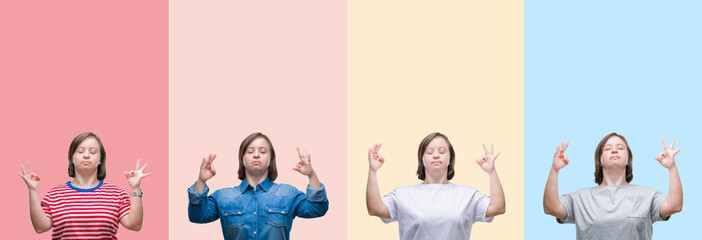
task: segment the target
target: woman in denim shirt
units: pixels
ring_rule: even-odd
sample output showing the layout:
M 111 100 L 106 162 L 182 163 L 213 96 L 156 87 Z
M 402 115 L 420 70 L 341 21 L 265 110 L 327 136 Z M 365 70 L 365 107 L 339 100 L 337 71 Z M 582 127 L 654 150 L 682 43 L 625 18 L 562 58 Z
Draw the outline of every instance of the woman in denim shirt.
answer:
M 294 217 L 311 218 L 324 216 L 328 209 L 328 202 L 325 189 L 319 180 L 311 165 L 310 155 L 305 150 L 298 149 L 300 160 L 293 169 L 308 177 L 310 182 L 306 190 L 306 194 L 287 184 L 278 184 L 273 182 L 277 176 L 277 170 L 275 158 L 275 152 L 270 140 L 266 135 L 257 132 L 250 135 L 241 143 L 239 150 L 239 163 L 238 178 L 243 181 L 238 186 L 218 190 L 208 196 L 209 189 L 205 182 L 217 173 L 212 163 L 216 156 L 211 154 L 202 161 L 197 182 L 187 190 L 189 199 L 188 213 L 190 221 L 196 223 L 207 223 L 220 219 L 224 238 L 228 240 L 237 239 L 288 239 Z

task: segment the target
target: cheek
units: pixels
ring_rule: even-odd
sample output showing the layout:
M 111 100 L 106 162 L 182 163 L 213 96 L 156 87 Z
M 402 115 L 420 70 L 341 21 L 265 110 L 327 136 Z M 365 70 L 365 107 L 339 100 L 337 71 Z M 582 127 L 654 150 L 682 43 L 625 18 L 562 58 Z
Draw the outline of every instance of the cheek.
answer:
M 423 163 L 426 165 L 431 162 L 432 158 L 430 155 L 425 154 L 422 159 Z
M 267 154 L 263 154 L 261 157 L 261 160 L 264 165 L 268 165 L 270 161 L 270 155 L 266 153 Z

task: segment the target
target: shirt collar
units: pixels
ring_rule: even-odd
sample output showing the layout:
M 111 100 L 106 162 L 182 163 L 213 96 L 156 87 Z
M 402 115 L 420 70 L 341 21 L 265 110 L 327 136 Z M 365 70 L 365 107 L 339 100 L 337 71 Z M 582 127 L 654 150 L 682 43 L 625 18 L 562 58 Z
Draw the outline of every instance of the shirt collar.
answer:
M 274 183 L 267 177 L 264 181 L 259 184 L 258 185 L 263 191 L 268 192 Z M 239 186 L 239 188 L 243 194 L 248 188 L 252 188 L 252 190 L 255 190 L 255 187 L 251 186 L 246 179 L 244 179 Z

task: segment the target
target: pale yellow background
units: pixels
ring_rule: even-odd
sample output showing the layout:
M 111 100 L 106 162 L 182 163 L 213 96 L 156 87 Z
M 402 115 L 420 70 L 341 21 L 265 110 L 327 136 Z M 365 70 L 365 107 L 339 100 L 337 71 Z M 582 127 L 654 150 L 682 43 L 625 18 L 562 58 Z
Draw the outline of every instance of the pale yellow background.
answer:
M 384 143 L 380 153 L 387 159 L 378 174 L 381 196 L 400 186 L 420 184 L 415 175 L 417 164 L 417 148 L 422 138 L 431 132 L 439 131 L 448 135 L 457 153 L 456 172 L 453 183 L 472 186 L 489 195 L 489 176 L 473 161 L 483 154 L 481 143 L 495 143 L 495 151 L 502 151 L 495 165 L 506 193 L 507 213 L 499 216 L 491 223 L 474 223 L 471 239 L 523 239 L 523 1 L 349 1 L 349 17 L 348 144 L 348 239 L 399 239 L 397 223 L 384 224 L 376 217 L 368 216 L 365 203 L 365 187 L 368 173 L 367 150 L 374 142 Z

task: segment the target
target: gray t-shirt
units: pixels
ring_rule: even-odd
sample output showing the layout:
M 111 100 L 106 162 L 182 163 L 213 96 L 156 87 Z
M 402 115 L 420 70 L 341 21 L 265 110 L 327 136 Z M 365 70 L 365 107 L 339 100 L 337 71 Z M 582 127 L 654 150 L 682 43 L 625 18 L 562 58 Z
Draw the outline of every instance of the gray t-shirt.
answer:
M 556 219 L 560 223 L 575 223 L 577 239 L 652 239 L 652 223 L 658 221 L 667 221 L 670 217 L 660 218 L 660 208 L 666 196 L 652 188 L 631 184 L 626 186 L 611 185 L 600 187 L 583 188 L 564 195 L 560 199 L 566 210 L 568 216 L 564 219 Z

